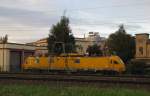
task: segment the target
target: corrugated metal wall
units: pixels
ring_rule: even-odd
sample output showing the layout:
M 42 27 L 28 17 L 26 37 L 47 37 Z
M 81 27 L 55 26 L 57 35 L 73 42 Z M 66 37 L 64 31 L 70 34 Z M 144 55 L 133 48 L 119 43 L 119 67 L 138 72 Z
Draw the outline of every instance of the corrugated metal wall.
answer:
M 21 70 L 21 64 L 23 64 L 25 59 L 27 58 L 25 57 L 27 57 L 34 54 L 34 52 L 30 51 L 25 51 L 25 52 L 21 50 L 17 50 L 19 51 L 11 51 L 10 54 L 10 71 L 13 72 L 20 72 Z

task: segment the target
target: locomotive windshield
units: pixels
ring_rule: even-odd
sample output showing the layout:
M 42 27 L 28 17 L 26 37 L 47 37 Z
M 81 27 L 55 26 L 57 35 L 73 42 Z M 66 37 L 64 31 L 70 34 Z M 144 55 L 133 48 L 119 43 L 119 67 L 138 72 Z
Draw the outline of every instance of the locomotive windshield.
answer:
M 120 59 L 119 60 L 121 64 L 123 64 L 125 63 Z
M 119 58 L 115 59 L 117 58 L 113 58 L 112 60 L 111 58 L 111 62 L 110 60 L 111 64 L 124 64 L 122 60 Z

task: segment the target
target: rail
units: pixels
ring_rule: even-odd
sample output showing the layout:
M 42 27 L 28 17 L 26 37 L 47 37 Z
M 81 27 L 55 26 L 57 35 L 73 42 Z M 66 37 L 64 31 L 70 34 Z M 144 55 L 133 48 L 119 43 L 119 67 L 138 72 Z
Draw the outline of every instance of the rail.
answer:
M 114 76 L 108 76 L 92 75 L 86 74 L 88 75 L 76 74 L 72 75 L 74 74 L 43 74 L 31 73 L 33 74 L 25 73 L 0 73 L 0 80 L 31 80 L 42 81 L 40 80 L 45 81 L 58 81 L 69 82 L 67 81 L 74 82 L 82 82 L 99 83 L 118 83 L 123 84 L 121 83 L 130 84 L 148 84 L 149 86 L 150 82 L 150 76 L 136 76 L 138 75 L 134 76 L 120 76 L 122 75 Z

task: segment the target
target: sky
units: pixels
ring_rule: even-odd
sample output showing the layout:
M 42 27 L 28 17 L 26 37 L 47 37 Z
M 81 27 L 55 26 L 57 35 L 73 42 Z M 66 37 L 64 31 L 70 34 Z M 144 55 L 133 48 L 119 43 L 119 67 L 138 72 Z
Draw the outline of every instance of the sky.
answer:
M 51 28 L 53 24 L 55 24 L 60 20 L 61 16 L 65 14 L 69 19 L 70 21 L 70 26 L 75 37 L 84 37 L 84 33 L 87 37 L 88 32 L 92 31 L 95 32 L 99 32 L 100 36 L 108 38 L 107 37 L 112 33 L 113 33 L 118 30 L 118 28 L 120 24 L 124 24 L 127 33 L 134 35 L 138 33 L 150 33 L 150 0 L 0 0 L 0 36 L 5 36 L 7 33 L 8 35 L 9 42 L 24 43 L 34 42 L 34 41 L 47 37 Z

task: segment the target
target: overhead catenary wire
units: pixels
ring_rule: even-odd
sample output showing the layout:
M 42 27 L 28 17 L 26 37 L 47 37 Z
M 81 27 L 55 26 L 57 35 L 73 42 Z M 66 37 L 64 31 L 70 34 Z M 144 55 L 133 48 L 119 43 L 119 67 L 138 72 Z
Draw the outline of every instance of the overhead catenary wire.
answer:
M 145 5 L 143 6 L 149 6 L 150 2 L 145 2 L 143 3 L 139 3 L 125 4 L 120 4 L 110 5 L 100 6 L 92 7 L 82 8 L 68 9 L 69 8 L 65 9 L 66 10 L 68 11 L 66 12 L 73 12 L 80 11 L 90 10 L 94 10 L 98 9 L 96 10 L 106 8 L 111 8 L 116 7 L 114 8 L 125 7 L 130 7 L 141 6 Z M 34 11 L 32 12 L 38 13 L 50 13 L 63 12 L 64 10 L 64 9 L 53 9 L 51 10 L 43 9 L 38 11 Z M 20 17 L 21 15 L 24 16 L 28 15 L 32 16 L 35 14 L 32 14 L 31 15 L 32 10 L 30 13 L 30 14 L 18 14 L 13 16 L 15 16 L 19 15 Z M 7 13 L 6 11 L 5 13 Z
M 34 29 L 29 27 L 34 25 L 38 26 L 38 25 L 40 26 L 45 24 L 39 23 L 35 23 L 33 24 L 26 26 L 16 25 L 12 25 L 14 26 L 7 24 L 0 24 L 0 29 L 1 27 L 0 31 L 37 31 L 41 30 L 45 31 L 43 30 L 47 31 L 48 30 L 49 32 L 49 29 L 45 29 L 35 28 Z M 67 9 L 67 13 L 70 12 L 78 11 L 93 10 L 101 9 L 106 8 L 111 8 L 116 7 L 114 8 L 126 7 L 130 7 L 141 6 L 145 5 L 143 6 L 149 5 L 149 2 L 145 3 L 141 3 L 127 4 L 121 4 L 111 5 L 99 6 L 87 8 L 70 9 Z M 126 22 L 124 22 L 128 24 L 131 23 L 129 24 L 142 23 L 149 23 L 150 19 L 150 17 L 145 18 L 145 17 L 141 19 L 135 19 L 135 17 L 129 18 L 131 17 L 122 16 L 120 18 L 119 16 L 120 20 L 122 18 L 128 19 L 132 19 L 135 21 Z M 78 25 L 84 25 L 89 26 L 87 25 L 91 26 L 104 25 L 115 24 L 113 25 L 118 25 L 121 23 L 114 23 L 110 21 L 114 21 L 112 20 L 109 21 L 98 21 L 101 23 L 84 23 L 80 22 L 75 24 Z M 36 12 L 41 12 L 48 13 L 61 11 L 63 10 L 57 10 L 53 9 L 55 10 L 46 10 L 38 11 Z M 14 16 L 22 16 L 20 15 L 24 16 L 29 15 L 30 18 L 30 15 L 32 16 L 35 14 L 33 14 L 18 14 Z M 17 27 L 21 28 L 25 28 L 23 29 L 7 29 L 8 28 L 19 28 Z M 106 17 L 106 19 L 109 18 L 113 18 L 111 17 Z M 119 17 L 112 17 L 114 18 L 118 18 Z M 47 24 L 47 26 L 50 25 L 52 24 Z M 6 29 L 4 27 L 8 27 Z M 80 20 L 82 20 L 81 17 Z M 73 24 L 75 23 L 70 23 Z M 49 27 L 50 29 L 50 26 Z
M 128 21 L 124 22 L 126 21 L 116 22 L 112 22 L 115 20 L 105 20 L 107 21 L 103 20 L 96 20 L 98 21 L 94 22 L 94 19 L 93 21 L 94 23 L 89 22 L 83 22 L 77 23 L 79 22 L 75 23 L 69 23 L 72 25 L 78 25 L 76 24 L 83 25 L 100 25 L 113 24 L 117 24 L 124 23 L 128 24 L 132 23 L 130 24 L 134 23 L 150 23 L 149 20 L 150 22 L 150 19 L 142 19 L 144 20 L 140 19 L 136 19 L 132 21 Z M 47 30 L 47 28 L 49 28 L 51 24 L 36 23 L 27 25 L 23 26 L 25 25 L 20 25 L 6 24 L 0 24 L 0 28 L 6 28 L 4 27 L 15 28 L 27 28 L 28 29 L 29 28 L 35 30 L 33 29 Z M 81 19 L 78 20 L 85 20 L 81 18 Z M 41 28 L 42 27 L 44 26 L 46 28 Z M 41 27 L 39 29 L 37 26 Z M 24 29 L 20 29 L 18 30 L 22 30 Z M 36 26 L 37 28 L 35 28 Z M 35 27 L 34 26 L 35 24 Z
M 68 9 L 67 12 L 70 11 L 68 12 L 78 10 L 82 11 L 80 10 L 85 10 L 88 9 L 86 10 L 93 9 L 101 8 L 110 7 L 122 7 L 131 6 L 132 5 L 133 8 L 133 5 L 135 6 L 139 5 L 143 5 L 139 3 L 140 4 L 136 3 L 134 4 L 130 4 L 121 5 L 117 4 L 119 5 L 106 6 L 102 6 L 90 8 L 86 8 L 74 9 Z M 130 23 L 150 23 L 147 21 L 150 21 L 150 17 L 146 18 L 145 17 L 143 18 L 142 16 L 142 19 L 134 19 L 138 17 L 133 17 L 131 18 L 126 16 L 122 16 L 120 17 L 114 17 L 113 18 L 117 18 L 122 19 L 120 18 L 128 19 L 132 19 L 135 21 L 131 22 L 127 22 Z M 7 26 L 5 27 L 10 26 L 13 27 L 10 25 L 0 24 L 0 28 L 2 26 L 4 27 Z M 30 26 L 35 25 L 44 25 L 41 23 L 35 23 Z M 88 25 L 104 25 L 102 24 L 85 24 Z M 106 23 L 102 21 L 99 21 L 104 23 L 107 24 L 111 24 L 107 22 L 108 23 Z M 106 20 L 108 18 L 112 18 L 112 17 L 106 17 Z M 15 24 L 15 27 L 18 27 L 18 25 L 16 26 Z M 146 5 L 148 4 L 150 3 L 146 3 Z M 19 15 L 23 15 L 25 14 L 21 14 Z M 29 15 L 31 15 L 30 13 Z M 22 25 L 21 27 L 23 27 Z M 55 11 L 56 13 L 56 10 Z
M 145 2 L 141 3 L 137 2 L 139 3 L 135 2 L 137 3 L 131 3 L 133 4 L 128 3 L 124 4 L 126 3 L 122 4 L 106 5 L 100 6 L 91 7 L 77 8 L 72 9 L 74 8 L 70 9 L 66 8 L 65 9 L 66 10 L 67 9 L 68 12 L 80 11 L 85 10 L 93 10 L 97 9 L 110 8 L 117 7 L 115 8 L 124 7 L 130 7 L 141 6 L 145 5 L 143 6 L 149 6 L 150 2 Z M 47 12 L 45 13 L 50 13 L 53 12 L 51 13 L 59 12 L 63 12 L 64 10 L 64 9 L 53 9 L 49 10 L 40 8 L 43 10 L 35 11 L 36 12 L 45 12 L 43 13 Z

